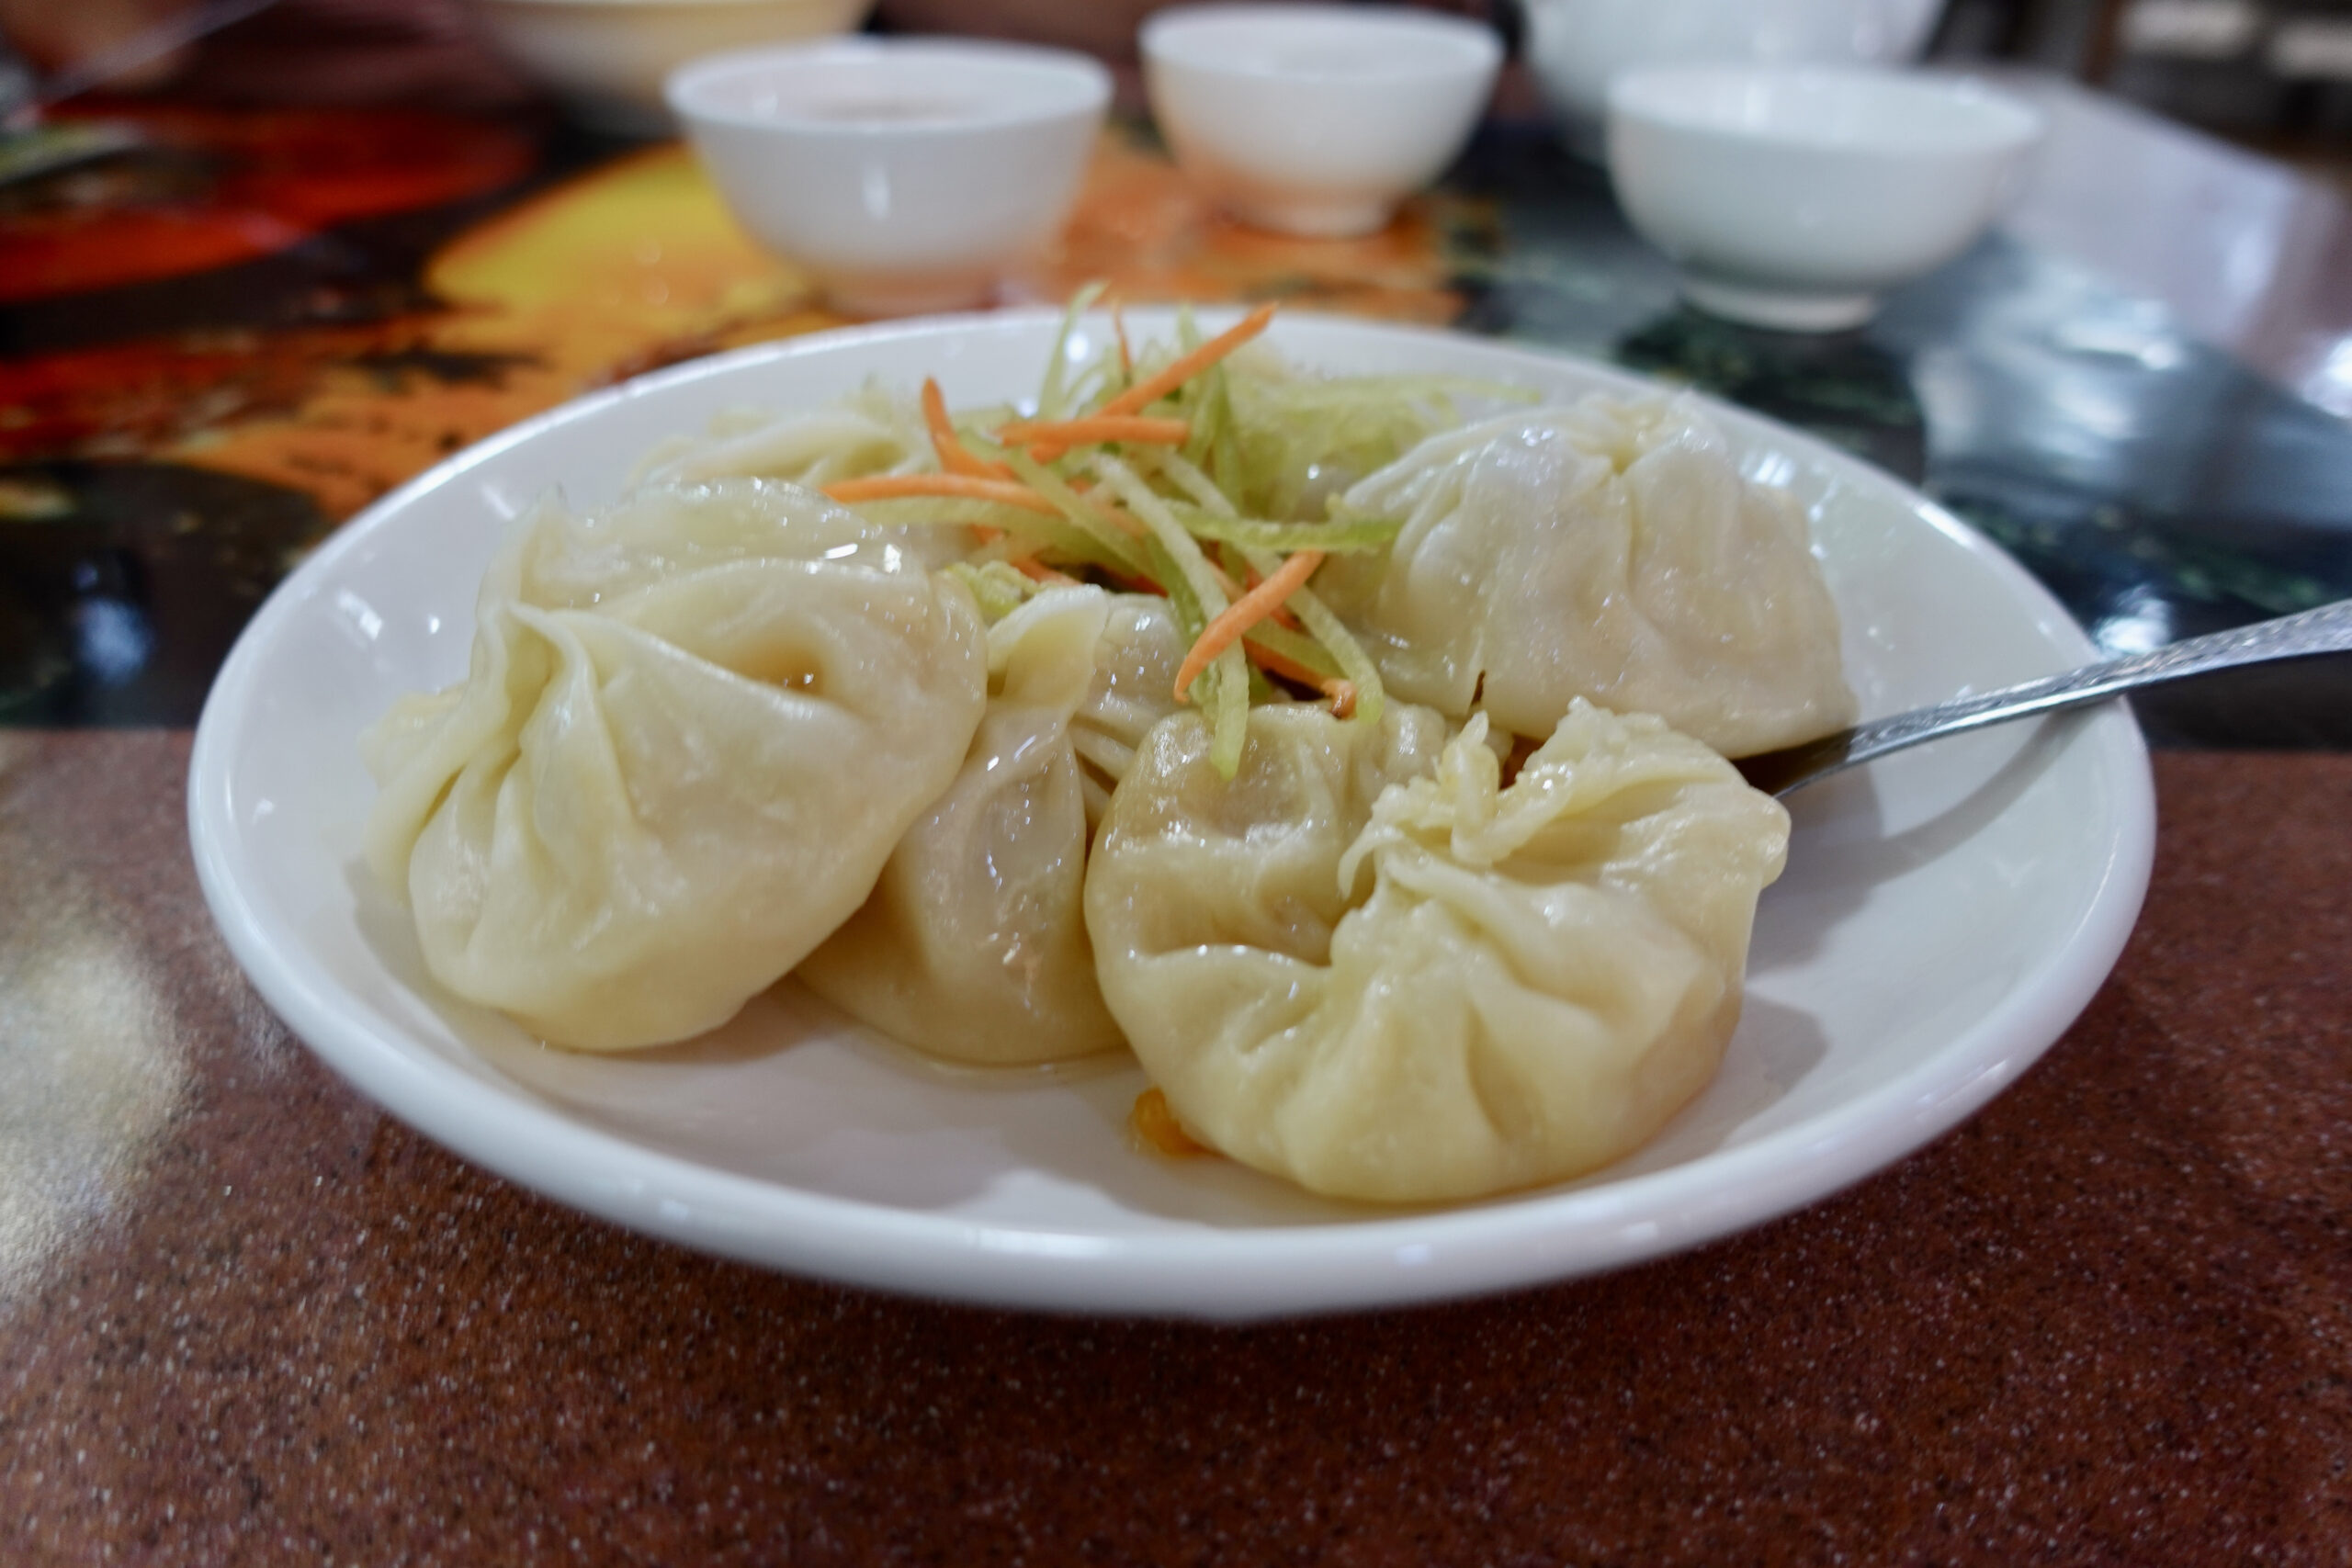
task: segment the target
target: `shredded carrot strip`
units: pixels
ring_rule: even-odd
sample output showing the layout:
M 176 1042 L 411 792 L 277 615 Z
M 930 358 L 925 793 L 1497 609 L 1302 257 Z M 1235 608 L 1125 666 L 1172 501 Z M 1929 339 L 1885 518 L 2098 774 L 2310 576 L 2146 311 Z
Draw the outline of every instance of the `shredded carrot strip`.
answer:
M 1277 309 L 1270 302 L 1256 309 L 1236 325 L 1185 354 L 1151 377 L 1133 386 L 1096 411 L 1099 416 L 1112 416 L 1135 413 L 1163 398 L 1264 331 Z
M 1300 625 L 1295 615 L 1284 605 L 1278 604 L 1270 615 L 1269 618 L 1288 630 L 1301 630 Z M 1262 576 L 1253 568 L 1249 571 L 1248 587 L 1255 588 L 1263 581 Z M 1228 584 L 1228 597 L 1238 597 L 1238 592 Z
M 1168 395 L 1264 331 L 1278 308 L 1271 301 L 1258 308 L 1231 328 L 1182 355 L 1158 372 L 1108 400 L 1090 417 L 1100 418 L 1133 415 Z M 1045 442 L 1042 451 L 1033 450 L 1032 456 L 1043 463 L 1054 460 L 1067 448 Z
M 1263 581 L 1233 602 L 1226 610 L 1210 622 L 1181 664 L 1174 682 L 1174 695 L 1181 701 L 1198 676 L 1223 652 L 1306 582 L 1324 558 L 1323 551 L 1305 550 L 1293 554 Z
M 1163 1091 L 1155 1086 L 1139 1094 L 1131 1110 L 1128 1127 L 1142 1145 L 1160 1155 L 1171 1157 L 1188 1157 L 1214 1153 L 1186 1134 L 1168 1105 Z
M 1253 568 L 1247 569 L 1246 581 L 1238 584 L 1227 570 L 1204 552 L 1204 562 L 1224 591 L 1229 601 L 1238 600 L 1263 581 L 1263 576 Z M 1285 605 L 1278 604 L 1265 617 L 1291 631 L 1301 629 L 1296 617 Z
M 1012 471 L 1002 465 L 987 462 L 969 451 L 955 430 L 935 378 L 927 378 L 922 390 L 922 408 L 933 449 L 944 472 L 979 478 L 1011 479 Z
M 921 393 L 921 405 L 929 434 L 943 468 L 954 469 L 965 455 L 956 436 L 944 402 L 944 395 L 935 378 L 926 377 Z
M 1246 583 L 1239 583 L 1214 558 L 1204 553 L 1204 563 L 1222 589 L 1229 602 L 1239 600 L 1262 582 L 1263 578 L 1253 570 L 1248 572 Z M 1278 604 L 1263 617 L 1291 630 L 1300 630 L 1296 617 L 1283 605 Z
M 1017 481 L 954 474 L 875 476 L 843 480 L 823 487 L 824 495 L 845 503 L 864 501 L 931 497 L 983 500 L 1057 517 L 1059 513 L 1051 502 Z
M 1127 414 L 1090 416 L 1062 421 L 1019 422 L 1001 427 L 997 434 L 1005 441 L 1053 443 L 1064 447 L 1099 442 L 1120 442 L 1181 446 L 1191 436 L 1189 421 Z
M 978 544 L 987 545 L 1003 536 L 1003 531 L 990 525 L 982 524 L 973 524 L 968 525 L 973 537 Z
M 1011 561 L 1014 569 L 1033 580 L 1049 585 L 1077 585 L 1076 579 L 1045 565 L 1033 557 L 1023 557 Z
M 1133 360 L 1121 305 L 1114 303 L 1111 310 L 1119 354 L 1122 376 L 1129 380 L 1133 376 Z
M 1322 693 L 1332 703 L 1334 715 L 1342 718 L 1351 716 L 1355 706 L 1356 689 L 1353 683 L 1340 677 L 1326 676 L 1254 640 L 1244 638 L 1244 648 L 1248 656 L 1268 672 Z

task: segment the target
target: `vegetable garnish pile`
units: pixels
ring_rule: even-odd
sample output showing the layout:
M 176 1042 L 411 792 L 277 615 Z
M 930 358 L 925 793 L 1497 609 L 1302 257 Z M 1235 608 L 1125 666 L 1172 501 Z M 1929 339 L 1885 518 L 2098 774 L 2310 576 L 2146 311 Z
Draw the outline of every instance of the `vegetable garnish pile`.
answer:
M 1210 717 L 1217 771 L 1230 778 L 1241 759 L 1250 703 L 1314 694 L 1341 716 L 1376 724 L 1385 702 L 1373 659 L 1309 584 L 1328 557 L 1381 549 L 1398 534 L 1402 520 L 1351 515 L 1337 505 L 1336 494 L 1436 430 L 1459 423 L 1455 396 L 1500 389 L 1433 377 L 1307 378 L 1270 354 L 1237 355 L 1267 329 L 1276 307 L 1263 304 L 1225 332 L 1204 337 L 1186 312 L 1172 344 L 1133 349 L 1115 313 L 1114 341 L 1072 377 L 1070 346 L 1080 317 L 1101 295 L 1093 287 L 1072 299 L 1031 415 L 1002 407 L 951 414 L 935 379 L 925 381 L 922 406 L 937 469 L 835 479 L 825 494 L 892 524 L 937 523 L 971 527 L 981 547 L 947 570 L 969 587 L 992 622 L 1046 585 L 1083 581 L 1166 596 L 1193 645 L 1177 675 L 1176 695 Z

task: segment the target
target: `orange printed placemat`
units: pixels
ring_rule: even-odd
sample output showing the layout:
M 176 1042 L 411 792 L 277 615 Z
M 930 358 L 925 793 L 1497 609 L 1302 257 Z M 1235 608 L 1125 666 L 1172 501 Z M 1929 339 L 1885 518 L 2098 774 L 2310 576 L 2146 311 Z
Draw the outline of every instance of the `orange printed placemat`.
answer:
M 347 287 L 332 253 L 371 243 L 341 220 L 468 197 L 526 175 L 520 137 L 495 124 L 414 115 L 390 128 L 363 114 L 258 117 L 169 110 L 160 130 L 202 160 L 178 185 L 137 184 L 78 214 L 0 211 L 0 240 L 82 230 L 80 253 L 52 243 L 39 265 L 19 259 L 23 294 L 95 300 L 128 287 L 169 329 L 117 338 L 106 331 L 0 360 L 0 462 L 98 457 L 201 468 L 302 492 L 328 522 L 342 519 L 449 452 L 586 390 L 695 355 L 842 324 L 794 267 L 760 251 L 740 231 L 685 149 L 673 143 L 626 154 L 491 208 L 417 255 L 363 258 L 357 306 L 313 311 L 253 298 L 254 289 Z M 1153 146 L 1115 128 L 1100 144 L 1077 210 L 1058 243 L 1005 283 L 1007 303 L 1055 301 L 1098 277 L 1124 302 L 1290 299 L 1308 307 L 1427 323 L 1451 321 L 1463 306 L 1448 260 L 1461 233 L 1493 222 L 1479 204 L 1437 192 L 1416 201 L 1384 232 L 1357 242 L 1299 242 L 1255 232 L 1221 219 Z M 404 135 L 410 157 L 358 158 L 367 131 Z

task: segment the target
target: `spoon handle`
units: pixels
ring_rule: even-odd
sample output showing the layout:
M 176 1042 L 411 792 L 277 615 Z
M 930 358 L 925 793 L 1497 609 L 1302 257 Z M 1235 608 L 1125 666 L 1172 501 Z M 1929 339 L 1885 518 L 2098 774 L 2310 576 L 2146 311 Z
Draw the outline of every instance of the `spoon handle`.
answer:
M 1996 691 L 1875 720 L 1792 748 L 1740 760 L 1736 764 L 1754 787 L 1781 795 L 1838 771 L 1930 739 L 2023 717 L 2088 705 L 2133 689 L 2232 668 L 2352 649 L 2352 599 L 2294 615 L 2194 638 Z

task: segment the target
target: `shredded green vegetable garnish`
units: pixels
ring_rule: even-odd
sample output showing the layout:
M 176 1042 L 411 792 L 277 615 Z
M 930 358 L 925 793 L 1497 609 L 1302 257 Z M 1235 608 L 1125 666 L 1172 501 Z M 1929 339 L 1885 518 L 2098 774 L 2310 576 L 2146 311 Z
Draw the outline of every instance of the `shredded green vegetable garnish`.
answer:
M 1153 567 L 1153 581 L 1162 585 L 1182 632 L 1188 639 L 1197 639 L 1205 629 L 1209 618 L 1170 553 L 1155 538 L 1147 540 L 1147 547 Z
M 1068 344 L 1084 313 L 1105 293 L 1108 284 L 1099 281 L 1087 283 L 1071 297 L 1051 350 L 1039 396 L 1039 418 L 1055 419 L 1064 417 L 1067 408 Z
M 1150 472 L 1166 477 L 1203 513 L 1218 517 L 1234 517 L 1238 515 L 1230 499 L 1218 489 L 1213 479 L 1188 457 L 1180 453 L 1160 452 L 1149 456 Z
M 1320 643 L 1311 637 L 1290 629 L 1273 621 L 1266 621 L 1251 628 L 1248 635 L 1248 641 L 1261 644 L 1274 652 L 1327 677 L 1344 678 L 1345 672 L 1335 657 Z
M 1057 473 L 1012 447 L 997 447 L 991 453 L 1012 468 L 1018 477 L 1057 506 L 1069 525 L 1085 535 L 1123 570 L 1134 576 L 1146 575 L 1146 559 L 1134 542 L 1076 493 Z
M 1213 622 L 1227 610 L 1229 603 L 1197 541 L 1181 525 L 1165 502 L 1119 459 L 1104 456 L 1095 459 L 1096 472 L 1150 531 L 1155 543 L 1164 549 L 1198 603 L 1205 620 Z M 1221 774 L 1231 778 L 1238 769 L 1246 737 L 1250 680 L 1243 648 L 1238 639 L 1216 656 L 1209 667 L 1202 705 L 1213 726 L 1212 761 Z
M 1340 668 L 1343 676 L 1356 686 L 1355 722 L 1377 724 L 1385 705 L 1385 690 L 1375 664 L 1362 645 L 1310 588 L 1301 588 L 1288 602 L 1307 631 L 1328 649 Z M 1248 552 L 1261 574 L 1271 570 L 1281 562 L 1270 552 Z
M 1367 519 L 1314 524 L 1285 524 L 1261 519 L 1217 516 L 1194 506 L 1170 502 L 1170 509 L 1189 533 L 1202 540 L 1221 542 L 1287 554 L 1302 549 L 1317 549 L 1328 554 L 1372 550 L 1387 547 L 1403 526 L 1401 520 Z
M 1237 610 L 1234 597 L 1277 573 L 1300 552 L 1363 558 L 1387 549 L 1403 525 L 1400 519 L 1353 514 L 1336 502 L 1350 485 L 1461 418 L 1464 400 L 1517 398 L 1518 390 L 1440 377 L 1318 377 L 1297 370 L 1254 335 L 1263 329 L 1262 310 L 1210 340 L 1187 309 L 1179 311 L 1173 343 L 1134 343 L 1132 365 L 1124 361 L 1116 332 L 1097 333 L 1103 346 L 1080 365 L 1070 351 L 1103 288 L 1092 284 L 1074 296 L 1057 333 L 1031 419 L 1015 441 L 1001 434 L 1018 414 L 1011 405 L 953 413 L 898 466 L 886 499 L 851 499 L 878 523 L 968 525 L 978 531 L 968 558 L 946 570 L 970 590 L 991 623 L 1011 612 L 1058 574 L 1165 595 L 1191 648 L 1182 693 L 1210 721 L 1213 761 L 1229 778 L 1238 766 L 1252 703 L 1295 700 L 1311 687 L 1355 723 L 1377 723 L 1385 699 L 1374 659 L 1310 585 L 1305 564 L 1292 564 L 1280 606 L 1262 592 Z M 1079 424 L 1107 411 L 1148 414 L 1165 433 L 1106 440 L 1112 423 Z M 1127 388 L 1187 378 L 1137 412 Z M 933 439 L 956 458 L 956 473 L 943 473 L 932 460 Z M 860 493 L 854 478 L 842 483 L 844 499 Z M 967 463 L 956 442 L 989 468 Z
M 1034 594 L 1039 584 L 1001 560 L 980 562 L 955 562 L 944 569 L 945 574 L 963 583 L 973 594 L 987 623 L 992 625 L 1004 618 Z

